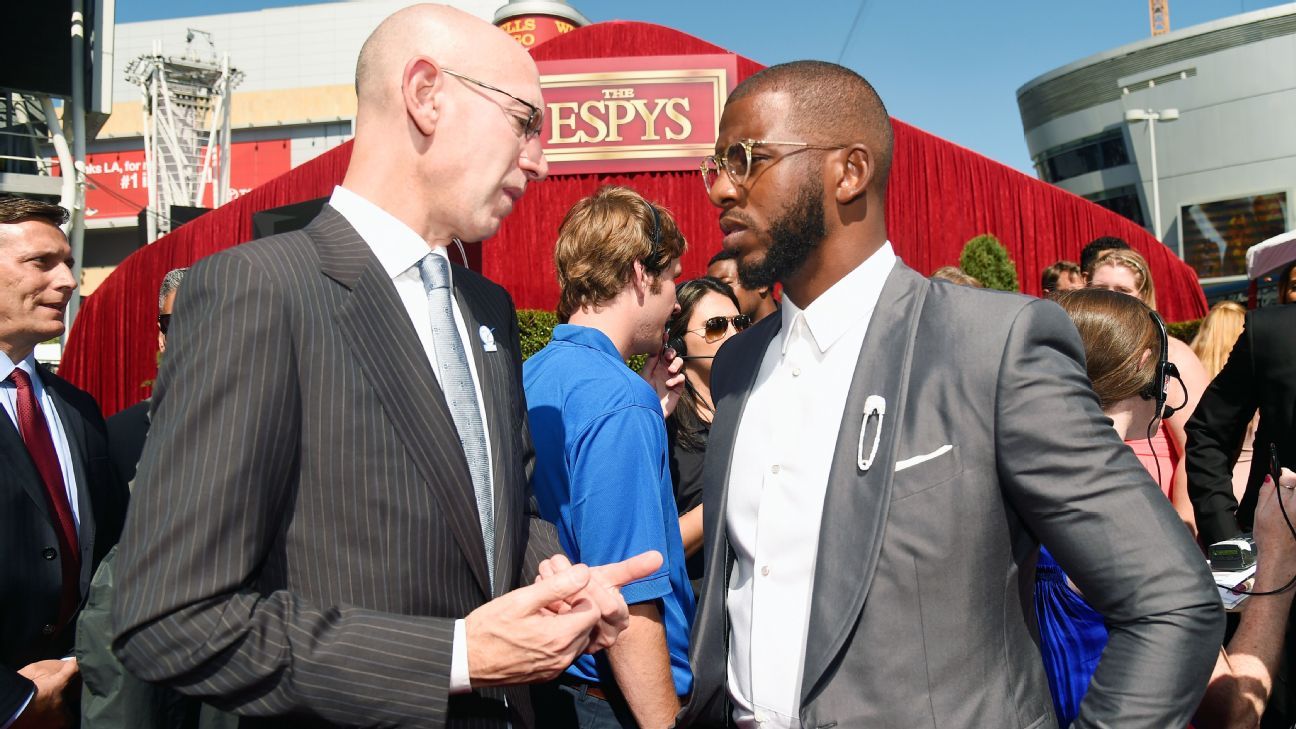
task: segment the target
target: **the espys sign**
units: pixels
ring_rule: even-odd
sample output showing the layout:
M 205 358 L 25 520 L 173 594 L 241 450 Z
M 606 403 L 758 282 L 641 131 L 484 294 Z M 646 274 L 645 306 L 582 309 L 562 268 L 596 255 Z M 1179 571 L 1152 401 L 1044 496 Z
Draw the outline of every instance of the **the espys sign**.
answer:
M 548 61 L 538 62 L 546 110 L 544 147 L 551 174 L 569 174 L 696 170 L 702 157 L 713 153 L 723 104 L 736 82 L 736 56 L 725 54 L 708 55 L 635 57 Z

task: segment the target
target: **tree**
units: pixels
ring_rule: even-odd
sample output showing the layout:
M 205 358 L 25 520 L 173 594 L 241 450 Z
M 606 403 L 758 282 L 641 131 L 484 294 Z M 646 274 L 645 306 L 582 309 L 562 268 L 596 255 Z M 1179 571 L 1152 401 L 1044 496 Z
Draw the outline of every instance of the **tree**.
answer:
M 1007 251 L 997 238 L 990 234 L 983 234 L 973 238 L 966 243 L 961 253 L 959 261 L 960 268 L 967 274 L 976 278 L 987 288 L 1015 292 L 1020 291 L 1016 268 Z

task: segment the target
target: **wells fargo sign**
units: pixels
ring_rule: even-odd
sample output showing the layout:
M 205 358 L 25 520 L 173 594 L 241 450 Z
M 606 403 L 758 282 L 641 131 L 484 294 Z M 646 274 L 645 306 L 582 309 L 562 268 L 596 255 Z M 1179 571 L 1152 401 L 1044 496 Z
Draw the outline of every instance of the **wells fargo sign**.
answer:
M 548 40 L 571 31 L 576 27 L 573 23 L 562 18 L 539 14 L 511 17 L 496 24 L 504 30 L 528 50 Z
M 736 56 L 710 55 L 587 59 L 538 62 L 546 110 L 544 148 L 552 174 L 696 170 L 702 157 L 713 153 L 723 104 L 736 81 Z

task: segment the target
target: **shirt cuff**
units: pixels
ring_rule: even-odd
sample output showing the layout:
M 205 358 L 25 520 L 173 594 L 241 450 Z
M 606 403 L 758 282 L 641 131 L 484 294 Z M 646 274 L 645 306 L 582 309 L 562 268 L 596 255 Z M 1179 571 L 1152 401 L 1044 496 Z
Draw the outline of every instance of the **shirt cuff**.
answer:
M 451 665 L 449 683 L 449 691 L 450 695 L 469 693 L 472 689 L 469 671 L 465 621 L 460 619 L 455 621 L 454 628 Z
M 8 729 L 22 714 L 26 709 L 36 694 L 33 690 L 15 713 L 2 724 L 0 724 L 0 729 Z

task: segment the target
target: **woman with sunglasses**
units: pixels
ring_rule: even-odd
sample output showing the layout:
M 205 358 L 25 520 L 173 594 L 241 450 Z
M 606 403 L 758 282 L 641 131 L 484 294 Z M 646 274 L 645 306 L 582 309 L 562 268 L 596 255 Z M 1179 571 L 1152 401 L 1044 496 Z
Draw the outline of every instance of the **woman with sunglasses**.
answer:
M 1103 413 L 1109 417 L 1118 435 L 1127 442 L 1151 433 L 1158 424 L 1155 378 L 1161 346 L 1158 328 L 1149 308 L 1134 297 L 1099 289 L 1082 289 L 1059 293 L 1055 300 L 1071 317 L 1083 342 L 1087 372 Z M 1046 547 L 1041 546 L 1037 567 L 1034 597 L 1042 654 L 1060 728 L 1074 721 L 1109 635 L 1103 617 L 1089 605 L 1072 584 Z
M 738 301 L 731 287 L 716 278 L 702 277 L 686 282 L 677 288 L 678 313 L 667 322 L 667 343 L 684 361 L 685 384 L 678 403 L 667 422 L 668 436 L 671 445 L 670 466 L 680 520 L 680 530 L 687 561 L 687 572 L 696 592 L 702 576 L 703 562 L 701 548 L 703 542 L 702 513 L 702 466 L 714 409 L 710 391 L 710 377 L 713 358 L 723 343 L 750 324 L 749 318 L 739 313 Z

